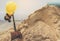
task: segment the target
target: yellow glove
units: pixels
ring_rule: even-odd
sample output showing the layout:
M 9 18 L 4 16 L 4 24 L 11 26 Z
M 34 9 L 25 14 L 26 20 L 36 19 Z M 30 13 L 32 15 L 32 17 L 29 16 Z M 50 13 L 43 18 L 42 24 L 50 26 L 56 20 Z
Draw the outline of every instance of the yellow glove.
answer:
M 6 5 L 6 13 L 11 16 L 12 14 L 13 16 L 14 11 L 15 13 L 16 7 L 16 3 L 14 2 L 8 2 Z

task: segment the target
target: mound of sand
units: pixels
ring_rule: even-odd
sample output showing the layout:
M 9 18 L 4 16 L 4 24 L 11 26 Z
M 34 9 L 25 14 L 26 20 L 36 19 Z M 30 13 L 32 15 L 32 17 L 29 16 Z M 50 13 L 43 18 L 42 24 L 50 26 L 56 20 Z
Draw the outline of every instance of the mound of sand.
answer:
M 23 41 L 56 41 L 60 39 L 60 8 L 55 6 L 50 6 L 48 5 L 36 11 L 29 16 L 28 19 L 25 20 L 18 25 L 17 30 L 21 32 L 23 36 Z M 11 30 L 12 29 L 9 30 L 3 34 L 0 35 L 0 41 L 5 41 L 3 40 L 10 41 L 11 39 L 11 35 L 7 33 L 11 33 L 9 32 L 13 31 L 13 29 Z M 17 41 L 18 41 L 20 40 L 15 39 L 17 40 L 14 40 L 14 41 L 18 40 Z

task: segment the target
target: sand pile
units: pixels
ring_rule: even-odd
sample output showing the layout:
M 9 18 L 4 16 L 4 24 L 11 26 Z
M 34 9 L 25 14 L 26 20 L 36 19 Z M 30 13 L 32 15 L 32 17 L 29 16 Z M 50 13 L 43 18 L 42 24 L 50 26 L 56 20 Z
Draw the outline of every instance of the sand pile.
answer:
M 22 22 L 20 22 L 22 23 L 18 25 L 17 30 L 22 32 L 23 37 L 23 41 L 56 41 L 60 39 L 60 8 L 59 8 L 55 6 L 48 6 L 48 5 L 36 11 L 29 16 L 28 19 L 27 19 Z M 9 33 L 12 31 L 13 31 L 13 29 L 11 30 L 12 29 L 9 30 L 5 33 L 1 35 L 0 36 L 0 41 L 4 41 L 5 38 L 6 41 L 10 41 L 11 39 L 11 38 L 10 34 L 6 34 Z M 16 38 L 16 40 L 15 41 L 17 40 L 17 41 L 20 41 L 18 40 Z M 3 36 L 3 37 L 2 38 L 2 36 Z M 4 36 L 5 36 L 5 37 L 4 38 Z

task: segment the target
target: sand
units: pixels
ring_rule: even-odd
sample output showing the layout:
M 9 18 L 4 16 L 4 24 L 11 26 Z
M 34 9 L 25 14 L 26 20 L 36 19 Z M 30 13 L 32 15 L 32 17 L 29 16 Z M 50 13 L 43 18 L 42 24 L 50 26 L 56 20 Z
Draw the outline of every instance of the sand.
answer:
M 26 19 L 17 26 L 17 30 L 21 32 L 23 36 L 23 39 L 19 39 L 21 40 L 17 39 L 13 40 L 14 41 L 60 41 L 60 8 L 59 7 L 50 5 L 51 6 L 48 5 L 44 7 L 43 7 L 40 9 L 35 11 L 35 12 L 28 16 L 28 18 Z M 11 37 L 10 32 L 14 31 L 12 28 L 2 34 L 0 36 L 0 41 L 11 41 Z

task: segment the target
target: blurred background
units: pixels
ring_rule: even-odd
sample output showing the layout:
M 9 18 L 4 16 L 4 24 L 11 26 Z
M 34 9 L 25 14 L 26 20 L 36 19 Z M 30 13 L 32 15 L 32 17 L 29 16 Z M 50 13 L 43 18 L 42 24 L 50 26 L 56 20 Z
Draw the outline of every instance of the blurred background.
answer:
M 4 22 L 4 17 L 6 13 L 5 11 L 5 7 L 7 2 L 12 1 L 16 2 L 17 6 L 17 8 L 15 12 L 15 20 L 19 20 L 15 22 L 17 23 L 17 24 L 21 21 L 29 17 L 27 16 L 29 15 L 35 11 L 41 8 L 46 5 L 47 5 L 48 2 L 53 1 L 55 0 L 0 0 L 0 33 L 2 31 L 6 31 L 4 30 L 11 28 L 9 27 L 13 26 L 12 22 L 10 23 L 9 23 L 5 21 Z
M 0 20 L 4 20 L 4 15 L 6 14 L 5 9 L 6 3 L 10 1 L 12 1 L 16 2 L 17 6 L 17 8 L 15 14 L 15 19 L 18 20 L 23 20 L 29 16 L 27 15 L 29 15 L 34 12 L 34 11 L 39 9 L 43 6 L 44 6 L 50 1 L 52 0 L 0 0 Z

